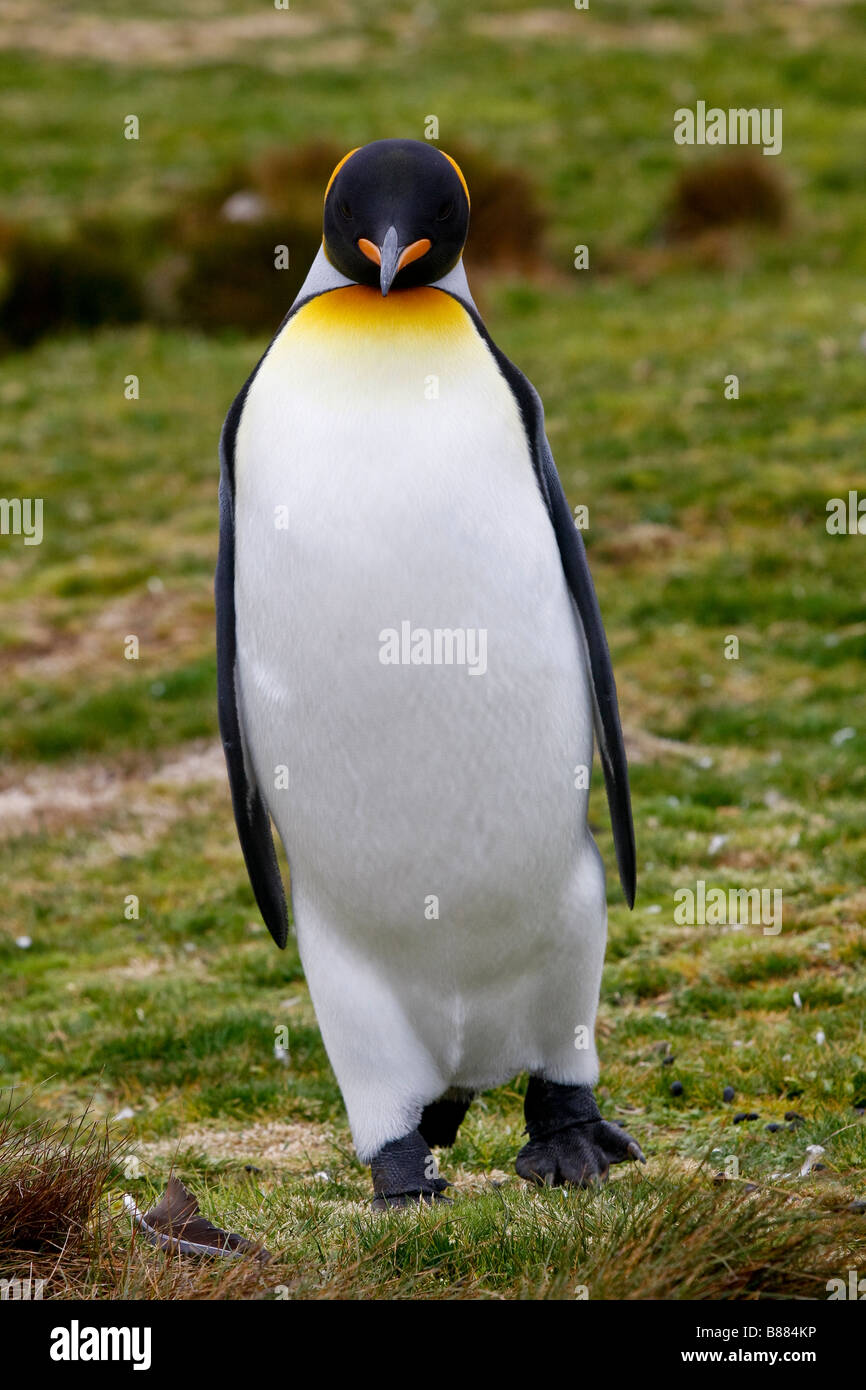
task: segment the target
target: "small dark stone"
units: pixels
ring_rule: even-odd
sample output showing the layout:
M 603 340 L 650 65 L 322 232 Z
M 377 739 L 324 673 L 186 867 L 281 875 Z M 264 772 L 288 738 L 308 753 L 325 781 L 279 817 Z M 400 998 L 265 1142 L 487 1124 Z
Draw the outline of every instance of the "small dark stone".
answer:
M 735 1091 L 733 1087 L 728 1085 L 724 1088 L 722 1098 L 724 1103 L 732 1103 L 735 1097 Z
M 751 1121 L 759 1118 L 758 1112 L 739 1112 L 734 1116 L 733 1123 L 736 1124 L 747 1121 Z
M 765 1127 L 766 1131 L 773 1133 L 778 1131 L 782 1129 L 782 1125 L 778 1123 L 774 1122 L 766 1125 Z
M 866 1200 L 862 1199 L 858 1199 L 851 1202 L 845 1209 L 847 1211 L 856 1214 L 866 1214 Z
M 252 1164 L 244 1164 L 244 1171 L 250 1174 L 259 1174 L 263 1171 L 261 1169 Z
M 796 1112 L 790 1110 L 785 1112 L 784 1120 L 794 1125 L 805 1124 L 805 1119 Z
M 670 1093 L 675 1096 L 683 1095 L 683 1085 L 680 1081 L 676 1081 L 670 1084 Z
M 811 1171 L 814 1172 L 822 1171 L 826 1170 L 827 1165 L 820 1163 L 815 1163 L 812 1167 Z
M 673 1055 L 665 1056 L 662 1060 L 662 1066 L 669 1066 L 673 1064 L 675 1060 L 674 1054 Z

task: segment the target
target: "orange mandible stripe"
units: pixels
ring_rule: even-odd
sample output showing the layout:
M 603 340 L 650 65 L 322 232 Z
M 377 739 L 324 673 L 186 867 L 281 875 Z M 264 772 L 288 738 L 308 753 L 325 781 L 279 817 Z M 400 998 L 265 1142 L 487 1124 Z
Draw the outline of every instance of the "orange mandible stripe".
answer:
M 418 259 L 429 251 L 432 243 L 428 238 L 422 238 L 412 243 L 404 249 L 399 259 L 397 267 L 398 272 L 407 265 Z
M 325 200 L 337 175 L 345 164 L 360 147 L 356 147 L 351 150 L 338 162 L 331 175 L 325 190 Z
M 456 171 L 462 185 L 467 198 L 467 202 L 471 205 L 471 201 L 467 184 L 461 169 L 455 160 L 443 150 L 439 152 L 446 158 Z

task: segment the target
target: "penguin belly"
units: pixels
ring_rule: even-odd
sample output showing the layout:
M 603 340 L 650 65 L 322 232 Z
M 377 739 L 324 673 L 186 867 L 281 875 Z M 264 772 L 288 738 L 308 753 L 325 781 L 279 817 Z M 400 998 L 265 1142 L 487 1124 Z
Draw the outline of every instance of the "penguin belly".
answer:
M 598 1069 L 592 1039 L 606 929 L 604 871 L 586 824 L 587 794 L 578 770 L 592 764 L 592 703 L 582 635 L 536 477 L 517 403 L 467 312 L 445 292 L 428 288 L 390 294 L 355 286 L 321 294 L 298 310 L 271 346 L 248 391 L 234 449 L 238 699 L 248 759 L 288 855 L 298 945 L 326 1048 L 345 1100 L 360 1159 L 414 1127 L 424 1106 L 452 1086 L 481 1090 L 528 1069 L 560 1082 L 594 1084 Z

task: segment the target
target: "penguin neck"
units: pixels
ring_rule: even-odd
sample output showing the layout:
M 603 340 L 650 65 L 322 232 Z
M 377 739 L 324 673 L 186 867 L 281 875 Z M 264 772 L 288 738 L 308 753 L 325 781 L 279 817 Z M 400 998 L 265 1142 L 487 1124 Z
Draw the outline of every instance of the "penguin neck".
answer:
M 328 291 L 353 286 L 355 282 L 338 271 L 328 259 L 322 244 L 291 307 L 293 311 L 303 301 Z M 450 271 L 429 287 L 444 291 L 472 309 L 476 308 L 470 292 L 463 262 L 461 257 Z
M 470 291 L 463 261 L 461 255 L 456 264 L 446 275 L 433 284 L 432 288 L 440 289 L 450 294 L 469 307 L 477 310 Z

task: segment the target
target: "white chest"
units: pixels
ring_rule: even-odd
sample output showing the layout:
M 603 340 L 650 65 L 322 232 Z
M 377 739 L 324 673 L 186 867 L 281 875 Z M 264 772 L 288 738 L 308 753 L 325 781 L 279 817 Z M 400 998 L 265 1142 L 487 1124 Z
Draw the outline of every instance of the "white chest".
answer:
M 425 316 L 404 303 L 379 322 L 382 300 L 372 292 L 336 291 L 322 301 L 354 296 L 346 307 L 314 301 L 291 321 L 258 372 L 244 408 L 236 446 L 236 594 L 240 704 L 256 772 L 295 869 L 315 869 L 331 891 L 376 877 L 378 919 L 419 898 L 426 877 L 448 874 L 454 892 L 487 894 L 517 850 L 569 864 L 581 816 L 572 771 L 591 757 L 591 728 L 583 656 L 551 526 L 537 486 L 518 407 L 494 360 L 463 309 L 437 290 Z M 430 659 L 393 665 L 383 661 L 383 634 L 407 628 L 430 637 Z M 447 647 L 458 660 L 436 662 L 436 633 L 456 634 Z M 277 767 L 286 768 L 287 796 L 271 789 Z M 469 672 L 484 643 L 484 671 Z M 538 821 L 537 806 L 546 807 L 550 821 Z

